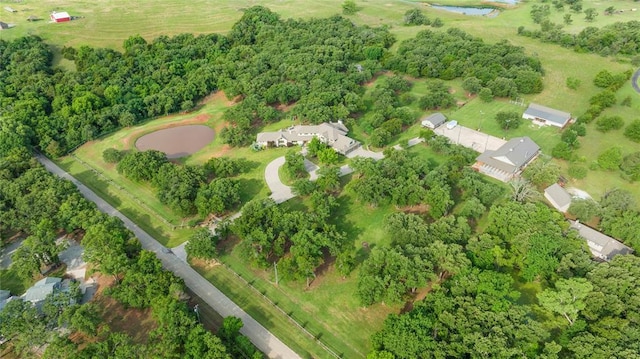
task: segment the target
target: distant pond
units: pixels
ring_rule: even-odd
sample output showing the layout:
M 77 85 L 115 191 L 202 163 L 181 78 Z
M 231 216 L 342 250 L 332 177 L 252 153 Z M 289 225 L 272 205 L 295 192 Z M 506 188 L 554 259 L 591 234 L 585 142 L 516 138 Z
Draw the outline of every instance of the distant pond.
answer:
M 196 152 L 204 147 L 214 139 L 215 133 L 213 129 L 204 125 L 186 125 L 159 130 L 140 137 L 135 144 L 136 148 L 141 151 L 150 150 L 157 150 L 166 154 L 168 158 L 173 159 L 187 156 Z
M 480 16 L 485 16 L 490 14 L 495 11 L 497 16 L 498 9 L 490 8 L 465 7 L 458 6 L 432 5 L 432 8 L 439 9 L 447 11 L 465 15 Z

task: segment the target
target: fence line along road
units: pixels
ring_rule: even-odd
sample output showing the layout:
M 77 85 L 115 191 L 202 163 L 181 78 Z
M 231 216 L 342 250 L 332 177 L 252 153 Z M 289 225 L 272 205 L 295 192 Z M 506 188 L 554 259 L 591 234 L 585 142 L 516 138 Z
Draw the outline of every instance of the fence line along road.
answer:
M 297 354 L 239 307 L 208 281 L 188 265 L 170 253 L 165 253 L 165 247 L 116 209 L 110 205 L 91 190 L 57 165 L 42 155 L 37 155 L 36 159 L 50 172 L 73 183 L 85 198 L 95 203 L 99 209 L 103 212 L 121 219 L 126 227 L 133 232 L 140 241 L 143 248 L 155 253 L 165 268 L 184 280 L 185 284 L 198 296 L 223 317 L 232 316 L 240 318 L 244 324 L 240 332 L 244 335 L 260 350 L 270 358 L 287 359 L 301 358 Z

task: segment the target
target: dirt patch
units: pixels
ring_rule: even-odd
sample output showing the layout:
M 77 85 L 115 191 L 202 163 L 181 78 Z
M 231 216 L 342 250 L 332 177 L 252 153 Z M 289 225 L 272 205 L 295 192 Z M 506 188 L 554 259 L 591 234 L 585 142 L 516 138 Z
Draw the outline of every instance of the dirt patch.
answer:
M 403 308 L 400 313 L 403 314 L 408 312 L 412 310 L 416 302 L 423 300 L 432 289 L 431 283 L 429 286 L 424 288 L 420 288 L 414 293 L 412 293 L 412 298 L 408 301 L 406 302 L 404 307 Z
M 193 258 L 189 260 L 193 266 L 197 266 L 197 267 L 205 269 L 205 270 L 209 270 L 218 266 L 222 264 L 216 260 L 212 259 L 213 260 L 206 260 L 195 258 Z
M 98 289 L 92 301 L 100 308 L 103 322 L 107 324 L 112 331 L 125 333 L 129 335 L 135 343 L 143 344 L 147 342 L 149 332 L 158 327 L 155 321 L 152 317 L 150 308 L 143 310 L 131 308 L 126 308 L 114 299 L 104 294 L 104 289 L 113 285 L 114 281 L 113 278 L 105 276 L 96 276 L 95 278 L 98 284 Z
M 400 210 L 405 213 L 409 213 L 413 214 L 420 215 L 427 213 L 429 210 L 429 206 L 426 204 L 420 204 L 418 205 L 401 207 Z

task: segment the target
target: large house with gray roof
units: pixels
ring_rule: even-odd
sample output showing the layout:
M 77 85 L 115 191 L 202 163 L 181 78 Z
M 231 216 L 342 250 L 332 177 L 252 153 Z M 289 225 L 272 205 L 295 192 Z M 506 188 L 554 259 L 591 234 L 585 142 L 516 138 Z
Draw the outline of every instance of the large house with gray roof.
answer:
M 62 279 L 54 277 L 46 277 L 35 283 L 32 287 L 27 290 L 23 296 L 23 300 L 33 303 L 37 307 L 42 304 L 48 295 L 53 293 L 62 289 Z
M 525 167 L 537 157 L 540 151 L 540 147 L 528 137 L 517 137 L 510 140 L 495 151 L 487 150 L 476 158 L 476 163 L 472 166 L 475 170 L 504 182 L 508 182 L 513 178 L 519 175 Z
M 361 143 L 347 136 L 348 129 L 341 121 L 335 122 L 324 123 L 317 125 L 300 125 L 292 126 L 286 129 L 274 132 L 262 132 L 257 135 L 256 142 L 259 146 L 266 147 L 288 147 L 296 145 L 303 146 L 315 137 L 339 153 L 345 155 L 361 146 Z
M 570 228 L 577 230 L 579 235 L 586 240 L 590 250 L 596 258 L 606 261 L 610 261 L 614 256 L 624 254 L 631 254 L 633 250 L 615 239 L 587 226 L 577 221 L 570 221 Z
M 571 119 L 571 114 L 569 113 L 554 109 L 548 107 L 533 103 L 531 103 L 524 113 L 522 117 L 525 119 L 532 120 L 534 124 L 543 125 L 548 125 L 563 128 L 567 125 Z

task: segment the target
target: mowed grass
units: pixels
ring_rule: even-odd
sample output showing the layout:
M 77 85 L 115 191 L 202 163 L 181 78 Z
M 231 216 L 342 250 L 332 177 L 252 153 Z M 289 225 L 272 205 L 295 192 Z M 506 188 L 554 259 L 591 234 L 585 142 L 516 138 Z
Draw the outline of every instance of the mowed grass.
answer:
M 21 279 L 13 269 L 9 268 L 10 269 L 0 269 L 0 289 L 5 290 L 9 290 L 12 295 L 21 295 L 36 281 L 32 280 L 25 280 Z
M 185 228 L 189 221 L 198 217 L 182 218 L 157 199 L 155 189 L 148 184 L 132 181 L 118 174 L 113 164 L 106 163 L 102 157 L 103 151 L 109 148 L 115 148 L 119 150 L 134 150 L 136 138 L 163 128 L 176 125 L 194 123 L 206 124 L 216 129 L 216 136 L 212 142 L 199 151 L 178 161 L 187 164 L 202 164 L 212 157 L 221 156 L 245 159 L 248 163 L 249 171 L 238 176 L 241 188 L 241 201 L 246 202 L 254 198 L 266 197 L 270 194 L 264 182 L 264 170 L 267 164 L 277 157 L 284 155 L 285 149 L 254 152 L 248 148 L 231 148 L 223 144 L 218 134 L 223 124 L 220 119 L 220 113 L 230 105 L 223 95 L 219 94 L 210 99 L 198 112 L 165 117 L 150 121 L 140 125 L 124 129 L 101 139 L 90 142 L 80 147 L 71 155 L 58 160 L 59 164 L 135 222 L 166 246 L 173 247 L 187 240 L 193 230 Z

